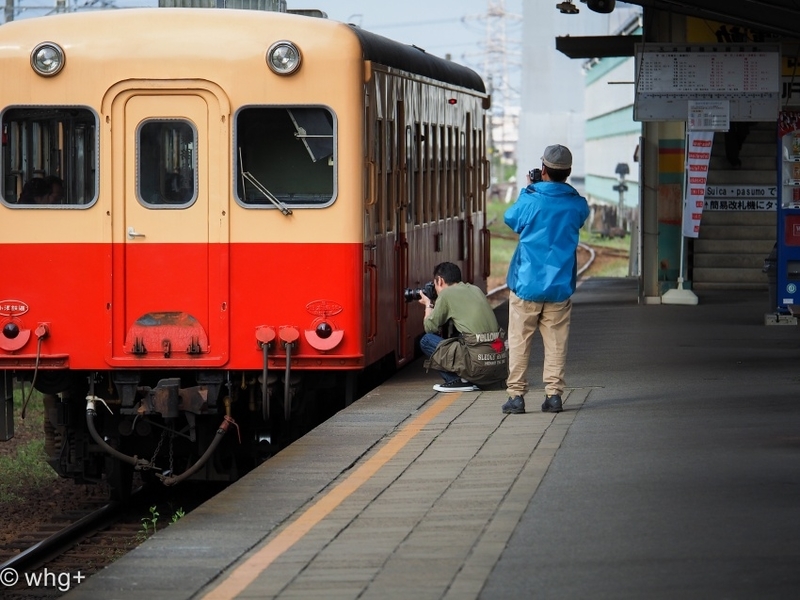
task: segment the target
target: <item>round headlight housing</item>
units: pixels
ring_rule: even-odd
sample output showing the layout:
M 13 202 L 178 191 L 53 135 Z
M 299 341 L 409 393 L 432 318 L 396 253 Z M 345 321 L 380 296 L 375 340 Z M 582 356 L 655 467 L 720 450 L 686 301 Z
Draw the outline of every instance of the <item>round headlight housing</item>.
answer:
M 267 51 L 266 60 L 271 70 L 277 74 L 282 75 L 288 75 L 294 73 L 299 69 L 301 58 L 299 49 L 290 41 L 282 40 L 271 45 Z
M 322 339 L 326 339 L 330 337 L 333 331 L 333 330 L 330 324 L 326 322 L 322 322 L 318 324 L 315 331 L 317 336 Z
M 5 324 L 2 331 L 4 336 L 9 339 L 15 339 L 19 335 L 20 331 L 19 327 L 15 322 L 10 322 Z
M 65 55 L 63 50 L 58 44 L 51 42 L 44 42 L 37 45 L 33 50 L 31 54 L 31 65 L 35 72 L 42 76 L 47 77 L 53 76 L 60 72 L 63 68 L 65 63 Z

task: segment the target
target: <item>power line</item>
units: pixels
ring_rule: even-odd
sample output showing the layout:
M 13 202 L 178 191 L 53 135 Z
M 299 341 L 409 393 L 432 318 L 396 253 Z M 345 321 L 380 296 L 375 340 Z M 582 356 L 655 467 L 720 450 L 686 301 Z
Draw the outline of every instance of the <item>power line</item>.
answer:
M 512 43 L 507 33 L 508 25 L 521 22 L 521 16 L 507 11 L 504 0 L 487 0 L 487 9 L 485 13 L 471 18 L 485 22 L 485 37 L 484 46 L 481 53 L 483 76 L 487 83 L 488 90 L 492 97 L 492 107 L 489 114 L 490 124 L 488 145 L 491 150 L 493 166 L 498 173 L 498 180 L 504 181 L 503 167 L 515 164 L 517 151 L 519 104 L 519 86 L 510 81 L 511 66 L 517 66 L 512 59 L 513 53 L 510 47 Z

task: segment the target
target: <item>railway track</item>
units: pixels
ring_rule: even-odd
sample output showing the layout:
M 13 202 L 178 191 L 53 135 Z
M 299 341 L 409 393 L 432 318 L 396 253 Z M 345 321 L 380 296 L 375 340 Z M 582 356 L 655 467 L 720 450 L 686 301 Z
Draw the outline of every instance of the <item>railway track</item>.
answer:
M 178 515 L 183 516 L 215 494 L 219 489 L 208 485 L 198 488 L 190 485 L 167 490 L 141 488 L 126 502 L 88 503 L 82 507 L 54 517 L 33 531 L 23 532 L 12 541 L 0 546 L 0 595 L 4 600 L 49 599 L 59 598 L 96 572 L 102 569 L 137 546 L 158 529 L 165 527 Z

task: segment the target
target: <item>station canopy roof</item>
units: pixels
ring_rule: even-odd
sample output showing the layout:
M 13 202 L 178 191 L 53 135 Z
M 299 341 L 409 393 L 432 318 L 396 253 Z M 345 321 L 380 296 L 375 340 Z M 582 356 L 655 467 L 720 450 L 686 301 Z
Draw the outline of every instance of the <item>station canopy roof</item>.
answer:
M 800 38 L 800 0 L 626 0 L 626 4 L 633 4 L 652 9 L 735 25 L 778 36 Z M 641 36 L 625 36 L 557 37 L 556 42 L 557 49 L 571 58 L 599 58 L 607 56 L 633 56 L 635 44 L 642 42 Z M 576 2 L 576 6 L 588 11 L 584 4 Z

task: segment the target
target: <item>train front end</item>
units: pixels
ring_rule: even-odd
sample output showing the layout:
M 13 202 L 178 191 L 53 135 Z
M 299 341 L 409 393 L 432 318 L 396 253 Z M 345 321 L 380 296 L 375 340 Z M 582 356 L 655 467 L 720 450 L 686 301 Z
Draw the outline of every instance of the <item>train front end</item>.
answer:
M 0 108 L 3 128 L 0 245 L 7 267 L 0 289 L 0 367 L 4 381 L 3 438 L 14 433 L 8 409 L 16 377 L 45 394 L 45 427 L 51 463 L 60 474 L 84 481 L 113 477 L 121 490 L 134 470 L 172 484 L 185 478 L 229 479 L 275 450 L 277 437 L 289 437 L 292 427 L 333 409 L 328 398 L 353 397 L 353 375 L 366 367 L 363 319 L 363 62 L 357 41 L 345 25 L 292 15 L 233 10 L 139 9 L 64 15 L 9 23 L 0 30 Z M 45 179 L 62 191 L 31 195 L 42 183 Z

